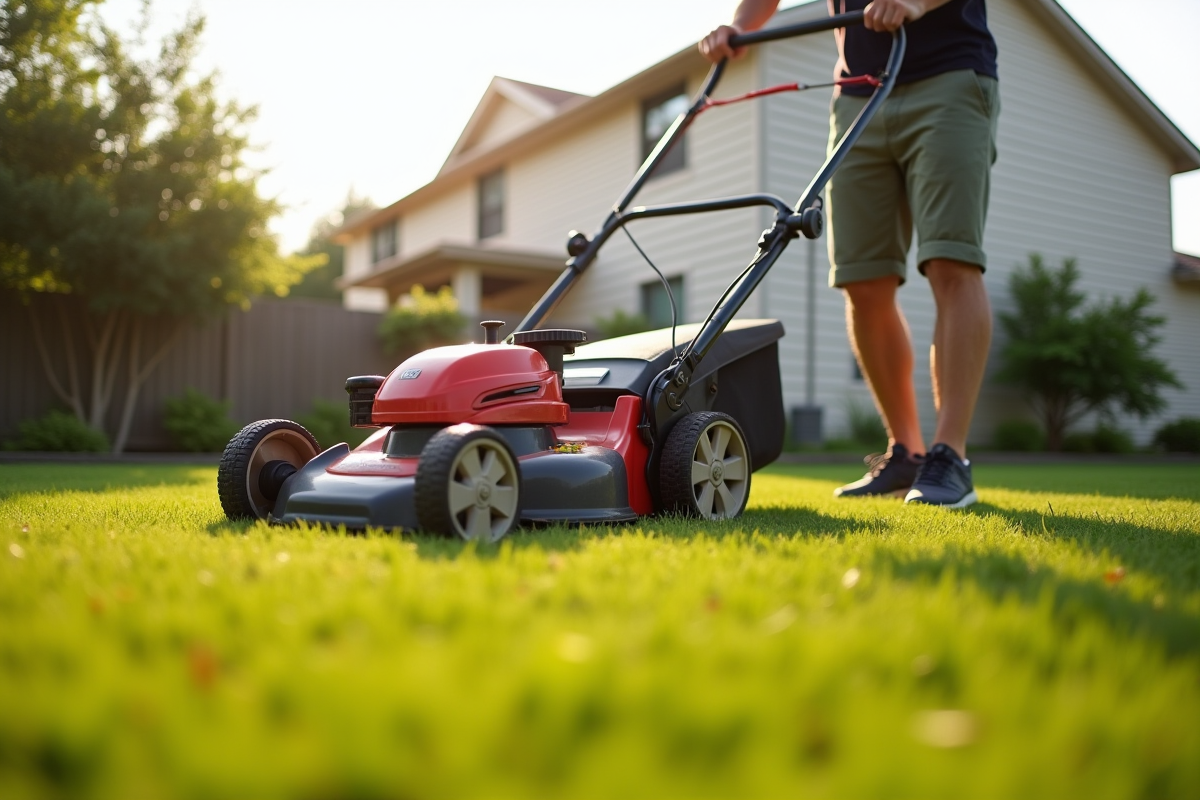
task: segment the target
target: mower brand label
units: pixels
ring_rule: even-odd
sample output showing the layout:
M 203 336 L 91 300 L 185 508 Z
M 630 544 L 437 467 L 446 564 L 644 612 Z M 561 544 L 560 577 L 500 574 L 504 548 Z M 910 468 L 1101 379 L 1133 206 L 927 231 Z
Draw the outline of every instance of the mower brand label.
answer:
M 409 380 L 416 379 L 421 373 L 422 369 L 405 369 L 400 375 L 400 380 Z

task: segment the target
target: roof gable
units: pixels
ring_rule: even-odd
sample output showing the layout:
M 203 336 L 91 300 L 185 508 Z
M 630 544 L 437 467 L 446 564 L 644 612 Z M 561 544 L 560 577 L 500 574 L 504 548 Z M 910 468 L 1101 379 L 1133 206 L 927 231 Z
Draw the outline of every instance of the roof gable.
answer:
M 589 98 L 585 95 L 505 78 L 497 76 L 493 78 L 438 174 L 445 172 L 463 159 L 492 148 L 525 132 L 556 116 L 564 110 Z

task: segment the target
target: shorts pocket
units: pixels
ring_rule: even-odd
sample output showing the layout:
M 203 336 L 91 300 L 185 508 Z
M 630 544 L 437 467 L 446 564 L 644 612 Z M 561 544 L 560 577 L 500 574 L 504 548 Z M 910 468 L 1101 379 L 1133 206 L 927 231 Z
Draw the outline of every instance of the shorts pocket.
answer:
M 971 77 L 984 112 L 990 118 L 995 116 L 998 103 L 998 88 L 997 81 L 993 78 L 982 76 L 971 70 Z

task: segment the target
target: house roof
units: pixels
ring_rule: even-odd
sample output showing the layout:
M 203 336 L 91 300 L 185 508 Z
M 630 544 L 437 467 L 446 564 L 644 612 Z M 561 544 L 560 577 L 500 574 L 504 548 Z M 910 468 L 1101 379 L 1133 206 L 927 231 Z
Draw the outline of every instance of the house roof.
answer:
M 1175 252 L 1171 275 L 1174 282 L 1200 288 L 1200 257 L 1183 253 Z
M 358 232 L 378 224 L 492 170 L 515 157 L 531 151 L 577 127 L 581 127 L 632 98 L 638 98 L 682 76 L 708 68 L 692 45 L 597 95 L 589 97 L 503 78 L 494 78 L 437 176 L 429 183 L 388 206 L 347 220 L 334 234 L 333 241 L 344 244 Z M 1176 173 L 1200 168 L 1200 151 L 1055 0 L 1017 0 L 1034 13 L 1072 54 L 1091 67 L 1101 85 L 1149 134 L 1168 155 Z M 501 97 L 541 117 L 539 122 L 489 147 L 471 149 L 472 127 L 479 127 Z M 799 22 L 825 15 L 826 3 L 813 0 L 779 11 L 767 27 Z
M 499 111 L 507 105 L 517 110 L 521 118 L 515 131 L 509 133 L 510 137 L 552 118 L 571 106 L 587 100 L 589 96 L 567 91 L 497 76 L 493 78 L 438 173 L 444 173 L 476 147 Z
M 532 282 L 545 285 L 540 289 L 548 287 L 564 268 L 565 256 L 559 253 L 504 247 L 441 243 L 419 253 L 406 257 L 396 256 L 377 264 L 370 273 L 351 279 L 339 278 L 339 288 L 370 287 L 387 289 L 390 295 L 398 296 L 408 291 L 417 283 L 427 286 L 434 286 L 450 281 L 457 268 L 465 264 L 479 268 L 485 280 L 514 285 Z

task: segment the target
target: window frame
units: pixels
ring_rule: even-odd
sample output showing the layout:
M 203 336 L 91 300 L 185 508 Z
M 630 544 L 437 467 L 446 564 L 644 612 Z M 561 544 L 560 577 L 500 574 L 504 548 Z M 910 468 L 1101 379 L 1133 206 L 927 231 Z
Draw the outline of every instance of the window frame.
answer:
M 370 233 L 370 243 L 372 264 L 376 264 L 395 256 L 399 251 L 399 221 L 396 217 L 373 227 Z
M 506 220 L 507 192 L 506 170 L 503 166 L 479 177 L 476 183 L 476 227 L 477 239 L 481 241 L 504 233 Z M 497 208 L 488 208 L 489 199 L 498 197 Z M 498 185 L 498 189 L 494 188 L 493 182 Z M 489 192 L 489 189 L 495 189 L 495 193 Z
M 640 311 L 652 329 L 670 327 L 672 323 L 670 316 L 670 301 L 662 281 L 656 278 L 652 281 L 643 282 L 639 286 L 639 301 Z M 677 274 L 666 277 L 675 301 L 677 318 L 676 324 L 684 324 L 687 318 L 685 294 L 686 283 L 684 274 Z M 662 297 L 664 318 L 656 318 L 654 299 Z
M 682 98 L 682 106 L 681 111 L 685 110 L 690 102 L 685 81 L 681 82 L 647 97 L 642 100 L 640 117 L 641 163 L 644 163 L 662 136 L 662 132 L 656 137 L 652 138 L 648 135 L 649 117 L 652 112 L 677 99 Z M 687 167 L 687 137 L 686 132 L 664 156 L 662 160 L 655 169 L 650 177 L 657 177 L 682 170 Z M 665 125 L 662 129 L 663 133 L 678 115 L 678 112 L 664 121 Z

